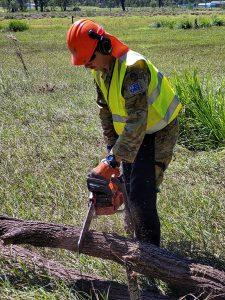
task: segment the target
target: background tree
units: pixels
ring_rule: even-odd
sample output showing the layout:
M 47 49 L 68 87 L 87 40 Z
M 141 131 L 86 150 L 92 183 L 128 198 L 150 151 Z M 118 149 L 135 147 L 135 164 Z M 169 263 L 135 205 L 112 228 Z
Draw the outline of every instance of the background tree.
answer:
M 158 0 L 158 5 L 159 7 L 163 7 L 164 3 L 163 4 L 163 0 Z
M 40 11 L 43 12 L 45 7 L 48 5 L 48 0 L 39 0 L 39 3 Z
M 71 4 L 71 0 L 57 0 L 56 3 L 61 9 L 62 11 L 66 11 L 67 7 Z
M 25 11 L 27 8 L 27 0 L 17 0 L 19 7 L 19 8 L 21 11 Z
M 39 2 L 38 0 L 33 0 L 34 2 L 36 12 L 38 10 Z
M 11 12 L 15 12 L 19 10 L 19 4 L 17 0 L 3 0 L 0 2 L 2 7 L 6 9 L 7 11 Z
M 125 0 L 120 0 L 121 6 L 123 11 L 125 11 Z

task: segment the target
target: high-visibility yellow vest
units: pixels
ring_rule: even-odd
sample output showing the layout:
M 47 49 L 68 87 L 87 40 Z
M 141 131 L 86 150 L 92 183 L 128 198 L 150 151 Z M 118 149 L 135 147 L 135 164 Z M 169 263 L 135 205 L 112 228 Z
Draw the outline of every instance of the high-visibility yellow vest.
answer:
M 143 56 L 129 49 L 129 51 L 118 59 L 116 59 L 109 89 L 106 88 L 104 81 L 101 77 L 101 73 L 97 71 L 93 71 L 94 79 L 101 90 L 104 97 L 112 114 L 114 128 L 118 135 L 121 135 L 125 126 L 127 118 L 127 114 L 125 106 L 125 100 L 121 93 L 123 81 L 127 67 L 136 63 L 137 61 L 142 60 L 146 61 L 150 71 L 151 79 L 148 89 L 148 115 L 146 133 L 150 134 L 159 131 L 176 118 L 182 106 L 179 100 L 165 76 L 163 76 L 153 64 Z

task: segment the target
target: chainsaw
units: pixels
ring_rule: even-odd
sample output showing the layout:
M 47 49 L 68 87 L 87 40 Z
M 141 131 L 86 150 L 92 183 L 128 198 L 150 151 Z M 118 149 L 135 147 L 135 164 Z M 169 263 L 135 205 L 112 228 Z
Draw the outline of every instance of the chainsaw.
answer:
M 90 192 L 89 197 L 88 207 L 88 211 L 82 227 L 78 242 L 78 255 L 82 248 L 84 240 L 86 235 L 89 230 L 92 219 L 96 216 L 105 215 L 111 215 L 117 213 L 120 206 L 124 203 L 126 209 L 128 209 L 128 198 L 125 183 L 123 177 L 117 174 L 111 176 L 110 180 L 104 180 L 101 176 L 93 178 L 87 180 L 88 188 Z M 140 295 L 136 272 L 131 271 L 130 266 L 126 265 L 126 270 L 128 282 L 128 288 L 131 300 L 140 300 Z
M 122 177 L 118 177 L 114 175 L 108 180 L 102 179 L 101 175 L 100 177 L 92 178 L 87 180 L 88 190 L 90 191 L 89 196 L 88 207 L 88 211 L 84 221 L 78 242 L 78 253 L 81 251 L 86 234 L 89 230 L 92 219 L 99 216 L 104 215 L 111 215 L 117 213 L 120 206 L 124 203 L 126 195 L 126 190 L 124 181 Z

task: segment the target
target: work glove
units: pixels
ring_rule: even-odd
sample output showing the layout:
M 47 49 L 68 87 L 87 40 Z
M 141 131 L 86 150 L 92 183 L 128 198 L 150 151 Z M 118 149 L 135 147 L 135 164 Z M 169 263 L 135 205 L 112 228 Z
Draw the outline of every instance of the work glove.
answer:
M 111 149 L 112 151 L 113 145 L 107 145 L 106 147 L 108 155 L 109 154 L 110 154 Z

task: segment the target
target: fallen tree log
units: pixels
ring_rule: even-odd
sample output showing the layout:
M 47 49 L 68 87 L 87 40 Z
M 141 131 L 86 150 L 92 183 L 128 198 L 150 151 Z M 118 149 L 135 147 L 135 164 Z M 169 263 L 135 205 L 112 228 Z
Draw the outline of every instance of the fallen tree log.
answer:
M 87 235 L 83 246 L 82 253 L 93 256 L 114 261 L 121 264 L 131 264 L 133 270 L 147 276 L 158 278 L 177 287 L 181 290 L 188 292 L 197 292 L 202 294 L 202 297 L 211 295 L 215 299 L 225 299 L 225 272 L 213 268 L 209 266 L 197 263 L 189 259 L 180 258 L 169 252 L 148 243 L 139 243 L 116 234 L 112 234 L 93 231 L 90 231 Z M 40 247 L 48 247 L 61 248 L 73 251 L 77 251 L 77 243 L 81 229 L 75 227 L 35 221 L 27 221 L 0 216 L 0 235 L 5 244 L 29 244 Z
M 95 295 L 102 294 L 108 294 L 108 299 L 111 300 L 129 300 L 128 289 L 126 285 L 122 284 L 112 281 L 105 280 L 97 276 L 93 276 L 78 272 L 78 271 L 71 268 L 66 268 L 60 263 L 53 260 L 49 260 L 37 253 L 29 250 L 22 247 L 16 246 L 4 246 L 0 242 L 0 259 L 11 260 L 15 263 L 21 263 L 21 261 L 26 264 L 26 268 L 32 271 L 40 273 L 47 273 L 49 278 L 53 278 L 64 281 L 70 286 L 76 289 L 76 291 L 81 291 L 86 293 L 92 296 L 94 300 Z M 143 291 L 141 295 L 141 299 L 144 300 L 150 299 L 155 300 L 167 300 L 171 299 L 167 296 L 158 294 L 148 291 Z

